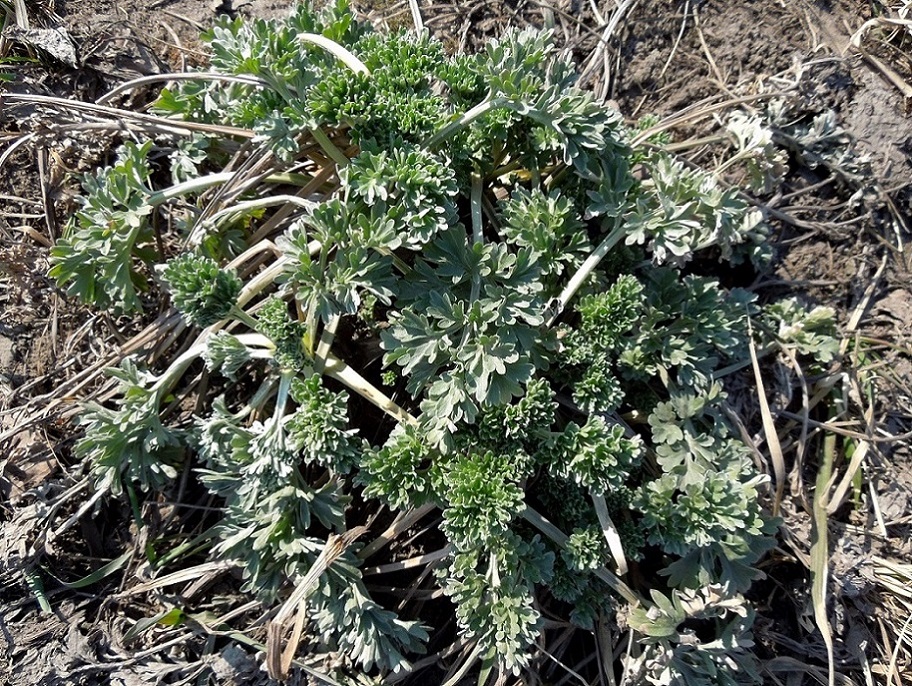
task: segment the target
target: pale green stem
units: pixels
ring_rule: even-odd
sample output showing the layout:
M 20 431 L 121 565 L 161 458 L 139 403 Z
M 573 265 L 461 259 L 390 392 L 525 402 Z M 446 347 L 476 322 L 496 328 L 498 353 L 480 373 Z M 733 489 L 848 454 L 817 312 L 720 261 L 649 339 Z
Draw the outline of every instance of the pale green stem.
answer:
M 172 390 L 173 387 L 193 362 L 200 357 L 206 348 L 205 341 L 195 344 L 177 358 L 171 364 L 156 380 L 151 390 L 155 393 L 156 401 L 160 402 L 163 397 Z
M 482 198 L 483 188 L 481 176 L 477 173 L 473 173 L 471 177 L 471 216 L 473 236 L 473 240 L 475 244 L 484 244 L 483 234 L 482 211 Z
M 283 271 L 290 262 L 289 257 L 282 257 L 248 282 L 239 295 L 237 305 L 241 307 L 258 295 L 265 289 L 269 287 L 273 282 Z
M 584 262 L 570 280 L 559 296 L 557 304 L 547 322 L 547 326 L 552 326 L 579 289 L 601 261 L 623 237 L 625 233 L 623 223 L 619 223 L 596 249 Z
M 326 356 L 324 375 L 333 378 L 352 390 L 395 419 L 406 424 L 417 427 L 418 421 L 383 393 L 377 389 L 346 363 L 331 353 Z
M 603 567 L 593 570 L 593 574 L 606 583 L 609 587 L 634 606 L 641 605 L 648 607 L 649 603 L 642 598 L 621 579 Z M 569 537 L 557 527 L 537 512 L 527 506 L 522 513 L 523 518 L 562 548 L 566 545 Z
M 186 181 L 162 190 L 149 193 L 146 199 L 147 203 L 155 207 L 175 198 L 189 194 L 203 191 L 215 186 L 231 181 L 236 176 L 236 172 L 221 172 Z M 298 181 L 308 182 L 312 179 L 305 175 L 282 173 L 268 175 L 264 182 L 277 184 L 286 183 L 294 183 Z M 293 201 L 287 200 L 288 196 L 277 196 L 287 199 L 284 201 L 297 203 L 308 202 L 298 198 Z M 342 156 L 347 164 L 347 159 Z
M 324 326 L 316 352 L 314 357 L 315 361 L 315 372 L 322 375 L 325 365 L 325 361 L 328 355 L 331 354 L 331 347 L 341 318 L 339 314 L 334 314 L 328 323 Z
M 498 108 L 505 106 L 509 103 L 509 99 L 502 97 L 486 99 L 466 112 L 456 120 L 445 126 L 428 138 L 424 143 L 424 147 L 432 147 L 440 143 L 456 132 L 464 128 L 477 119 Z
M 283 195 L 274 195 L 248 201 L 240 202 L 230 207 L 221 210 L 209 217 L 208 221 L 214 224 L 222 217 L 277 205 L 291 204 L 306 210 L 310 210 L 317 204 L 312 201 L 306 200 L 297 196 L 281 194 Z
M 496 170 L 489 175 L 488 179 L 495 180 L 511 172 L 522 168 L 522 162 L 518 160 L 513 160 L 496 169 Z
M 712 172 L 713 176 L 719 176 L 735 164 L 750 156 L 750 150 L 745 150 L 738 153 L 728 160 L 719 166 Z
M 418 426 L 418 421 L 405 410 L 376 388 L 345 362 L 327 350 L 325 357 L 324 374 L 338 381 L 373 404 L 380 409 L 399 421 L 414 426 Z M 248 347 L 257 346 L 265 349 L 274 350 L 274 343 L 262 333 L 241 334 L 238 339 Z
M 283 256 L 278 259 L 266 269 L 259 273 L 246 284 L 238 297 L 237 305 L 240 309 L 247 303 L 254 298 L 271 285 L 278 276 L 280 276 L 291 260 L 287 256 Z M 321 244 L 317 241 L 310 241 L 308 245 L 308 250 L 311 257 L 317 254 L 321 249 Z
M 310 174 L 298 172 L 276 172 L 267 177 L 268 182 L 279 184 L 284 184 L 303 187 L 312 182 L 315 177 Z
M 273 417 L 277 427 L 285 414 L 285 410 L 291 387 L 292 380 L 295 378 L 295 372 L 293 371 L 283 371 L 280 376 L 278 390 L 276 395 L 274 415 Z
M 836 434 L 825 434 L 822 459 L 815 482 L 816 487 L 813 500 L 813 512 L 811 532 L 810 566 L 812 586 L 811 593 L 815 622 L 825 644 L 828 661 L 828 686 L 834 686 L 834 645 L 826 608 L 829 570 L 828 514 L 827 509 L 829 494 L 827 487 L 834 466 L 836 450 Z
M 299 40 L 319 46 L 336 57 L 353 71 L 357 74 L 362 74 L 369 75 L 370 73 L 367 67 L 354 54 L 338 43 L 329 39 L 322 35 L 310 33 L 303 33 L 298 35 Z
M 596 513 L 602 529 L 604 537 L 609 547 L 610 552 L 617 566 L 617 573 L 621 576 L 625 575 L 628 571 L 628 566 L 621 539 L 617 528 L 612 521 L 604 494 L 591 494 Z
M 328 156 L 340 167 L 344 167 L 349 164 L 349 160 L 329 138 L 323 130 L 318 127 L 309 130 L 314 139 Z
M 244 324 L 253 331 L 257 331 L 259 324 L 252 316 L 238 306 L 236 305 L 232 307 L 231 315 Z
M 222 172 L 189 180 L 160 191 L 156 191 L 148 195 L 146 202 L 155 207 L 175 198 L 192 193 L 204 191 L 210 188 L 227 182 L 235 177 L 235 172 Z
M 267 81 L 254 76 L 225 74 L 213 72 L 183 72 L 179 73 L 166 73 L 140 77 L 120 84 L 96 100 L 96 104 L 103 105 L 120 93 L 143 86 L 164 81 L 186 81 L 190 80 L 223 81 L 248 85 L 264 86 L 269 85 Z

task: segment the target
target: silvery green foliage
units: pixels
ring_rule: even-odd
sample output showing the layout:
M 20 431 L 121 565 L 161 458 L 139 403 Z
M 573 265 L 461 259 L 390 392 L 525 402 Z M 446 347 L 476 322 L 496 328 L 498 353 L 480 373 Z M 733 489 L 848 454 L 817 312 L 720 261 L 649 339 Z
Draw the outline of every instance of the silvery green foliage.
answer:
M 379 448 L 365 447 L 360 466 L 359 481 L 365 486 L 364 495 L 370 498 L 378 498 L 393 508 L 402 509 L 419 506 L 431 500 L 434 496 L 431 455 L 434 451 L 413 426 L 398 424 L 384 445 Z
M 643 454 L 642 442 L 638 436 L 626 438 L 624 428 L 616 424 L 610 424 L 600 415 L 591 415 L 582 427 L 571 422 L 555 440 L 553 457 L 549 467 L 552 474 L 575 482 L 598 496 L 622 487 L 629 479 Z
M 368 149 L 363 151 L 339 173 L 344 187 L 350 190 L 349 201 L 358 197 L 370 210 L 370 216 L 385 219 L 396 233 L 396 239 L 387 240 L 381 245 L 392 250 L 403 244 L 411 249 L 418 249 L 458 220 L 455 199 L 459 190 L 453 169 L 444 155 L 416 146 L 404 145 L 391 151 L 381 150 L 375 153 Z
M 337 198 L 317 205 L 306 220 L 296 223 L 277 241 L 277 245 L 290 260 L 282 277 L 288 291 L 301 301 L 307 310 L 319 316 L 325 322 L 339 314 L 355 314 L 360 306 L 363 293 L 371 293 L 387 305 L 394 294 L 395 283 L 391 257 L 380 252 L 397 247 L 399 243 L 395 226 L 389 218 L 378 213 L 361 213 L 342 203 Z M 310 256 L 310 242 L 315 239 L 324 247 L 320 257 L 315 259 Z M 329 252 L 333 254 L 329 260 L 324 256 Z
M 179 138 L 173 151 L 170 155 L 172 183 L 177 184 L 196 178 L 201 175 L 200 168 L 211 153 L 211 147 L 215 139 L 210 135 L 196 133 L 186 137 Z
M 309 571 L 328 539 L 380 503 L 398 511 L 429 504 L 439 508 L 447 558 L 436 571 L 440 587 L 453 603 L 457 630 L 479 645 L 485 669 L 522 671 L 541 632 L 543 606 L 590 628 L 619 602 L 597 574 L 608 557 L 591 498 L 603 496 L 628 558 L 649 564 L 668 581 L 670 598 L 656 594 L 633 626 L 648 639 L 639 669 L 647 680 L 702 679 L 751 664 L 743 634 L 751 615 L 713 590 L 719 582 L 738 592 L 748 589 L 771 530 L 758 505 L 763 485 L 726 413 L 722 370 L 746 360 L 750 319 L 797 350 L 824 358 L 835 353 L 827 313 L 785 304 L 764 314 L 752 295 L 695 272 L 709 260 L 735 261 L 757 252 L 766 233 L 758 215 L 733 191 L 662 152 L 631 151 L 620 115 L 577 87 L 575 67 L 544 31 L 511 31 L 480 55 L 452 57 L 429 35 L 379 34 L 354 20 L 344 1 L 319 12 L 300 4 L 286 20 L 222 20 L 208 35 L 214 71 L 247 81 L 184 82 L 162 94 L 157 110 L 172 117 L 250 129 L 281 171 L 311 169 L 300 144 L 321 145 L 328 158 L 352 149 L 354 158 L 337 166 L 340 187 L 276 229 L 280 277 L 240 312 L 235 307 L 241 283 L 221 266 L 234 256 L 209 237 L 202 247 L 211 258 L 181 256 L 162 271 L 180 309 L 202 327 L 226 317 L 225 327 L 195 347 L 225 394 L 192 419 L 191 456 L 203 461 L 198 477 L 224 506 L 212 555 L 238 563 L 246 590 L 271 603 Z M 152 206 L 147 145 L 127 149 L 120 164 L 88 182 L 86 209 L 56 256 L 55 276 L 73 292 L 104 307 L 136 307 L 137 268 L 144 261 L 142 228 L 126 243 L 88 222 L 109 221 L 140 228 Z M 186 360 L 157 380 L 126 366 L 119 409 L 90 406 L 78 452 L 115 493 L 128 481 L 164 489 L 181 455 L 181 430 L 162 425 L 158 402 L 193 362 Z M 428 636 L 416 617 L 400 618 L 369 595 L 351 549 L 330 565 L 307 600 L 316 644 L 355 670 L 404 670 L 408 656 L 421 653 Z M 378 380 L 417 421 L 387 422 L 353 394 L 318 373 L 343 359 L 360 374 Z M 175 156 L 178 177 L 218 161 L 217 146 L 199 144 Z M 539 507 L 570 540 L 561 546 L 539 539 L 522 520 Z M 298 39 L 315 32 L 347 49 L 371 72 L 356 74 L 328 51 Z M 615 246 L 567 303 L 560 302 L 568 283 L 599 245 Z M 719 641 L 697 646 L 681 624 L 689 617 L 709 618 L 720 626 Z M 118 256 L 97 278 L 74 267 L 107 251 Z M 320 356 L 318 333 L 338 324 L 334 356 Z M 376 356 L 369 363 L 353 354 L 365 340 Z M 349 507 L 354 493 L 365 507 Z
M 232 271 L 222 269 L 213 258 L 187 252 L 173 259 L 159 270 L 162 278 L 171 294 L 172 302 L 188 323 L 201 327 L 207 327 L 227 317 L 236 302 L 243 285 L 239 277 Z
M 754 193 L 769 194 L 784 178 L 787 171 L 787 157 L 784 151 L 774 143 L 772 129 L 765 125 L 761 117 L 735 110 L 730 117 L 726 128 L 733 135 L 737 148 L 736 156 L 725 165 L 729 166 L 735 161 L 743 164 L 748 174 L 749 187 Z
M 153 146 L 153 141 L 147 141 L 140 145 L 128 141 L 118 150 L 116 163 L 84 177 L 80 208 L 68 223 L 62 236 L 51 250 L 51 268 L 48 274 L 71 295 L 77 296 L 84 302 L 126 313 L 142 311 L 140 295 L 148 286 L 146 277 L 139 267 L 155 260 L 156 252 L 151 246 L 153 234 L 149 218 L 154 208 L 149 201 L 151 172 L 147 158 Z
M 794 112 L 785 100 L 773 100 L 763 115 L 764 119 L 773 130 L 777 141 L 796 155 L 802 164 L 813 170 L 822 166 L 833 173 L 842 181 L 858 189 L 856 199 L 862 199 L 873 183 L 869 157 L 858 150 L 851 135 L 840 125 L 837 113 L 831 109 L 820 112 L 811 117 L 802 112 Z
M 504 243 L 470 244 L 464 231 L 454 228 L 442 233 L 437 241 L 425 249 L 419 262 L 401 284 L 397 310 L 389 315 L 391 326 L 381 334 L 386 365 L 398 365 L 408 380 L 408 391 L 425 397 L 421 405 L 431 443 L 445 443 L 459 422 L 474 423 L 481 406 L 503 406 L 522 394 L 536 369 L 545 366 L 552 339 L 541 331 L 544 309 L 540 267 L 533 251 L 521 248 L 513 254 Z
M 623 148 L 616 133 L 620 120 L 619 113 L 597 103 L 591 94 L 576 87 L 576 67 L 566 54 L 557 53 L 550 32 L 540 32 L 530 27 L 521 31 L 509 30 L 504 37 L 490 42 L 486 50 L 485 59 L 479 63 L 479 73 L 490 89 L 491 97 L 504 99 L 506 106 L 534 122 L 541 124 L 562 151 L 563 160 L 586 176 L 602 156 Z
M 819 306 L 809 310 L 792 297 L 767 305 L 762 314 L 762 320 L 782 344 L 795 350 L 800 354 L 812 357 L 820 363 L 828 363 L 838 356 L 840 345 L 836 330 L 835 312 L 832 308 Z
M 656 591 L 651 592 L 652 607 L 634 609 L 629 619 L 630 626 L 642 635 L 643 650 L 639 657 L 629 661 L 630 677 L 633 682 L 665 686 L 684 684 L 688 686 L 746 686 L 762 683 L 757 659 L 752 652 L 753 642 L 750 631 L 754 613 L 743 597 L 735 594 L 722 585 L 709 585 L 700 590 L 671 591 L 670 598 Z M 687 623 L 699 623 L 703 629 L 700 637 Z M 711 631 L 709 639 L 704 635 Z
M 608 559 L 608 551 L 603 532 L 598 526 L 593 525 L 585 528 L 576 527 L 570 535 L 566 546 L 562 553 L 562 557 L 569 568 L 578 572 L 589 571 L 605 566 Z
M 655 151 L 642 160 L 648 176 L 643 183 L 645 192 L 639 193 L 632 211 L 626 215 L 628 244 L 646 245 L 656 264 L 682 265 L 691 259 L 694 253 L 712 247 L 718 249 L 722 259 L 730 260 L 741 251 L 750 254 L 765 240 L 766 230 L 761 213 L 750 206 L 739 194 L 737 189 L 724 189 L 716 178 L 704 171 L 690 168 L 667 153 Z
M 119 495 L 125 484 L 136 482 L 144 490 L 165 488 L 177 474 L 177 467 L 183 456 L 182 432 L 164 425 L 160 416 L 161 390 L 154 375 L 140 369 L 132 359 L 126 358 L 119 367 L 107 370 L 108 374 L 119 380 L 119 406 L 114 409 L 95 403 L 86 404 L 78 421 L 85 427 L 85 435 L 76 443 L 75 452 L 79 458 L 91 457 L 93 474 L 98 489 L 109 488 L 112 494 Z
M 335 531 L 345 530 L 344 510 L 350 500 L 336 475 L 349 469 L 360 447 L 350 429 L 344 399 L 323 389 L 318 375 L 306 380 L 294 379 L 290 393 L 298 408 L 286 416 L 280 411 L 265 422 L 257 422 L 247 427 L 218 400 L 211 416 L 198 422 L 196 446 L 208 467 L 200 472 L 203 483 L 225 500 L 225 515 L 218 528 L 220 540 L 212 549 L 215 556 L 240 563 L 245 580 L 245 589 L 273 602 L 289 579 L 293 582 L 305 576 L 327 543 L 313 530 L 318 527 Z M 361 579 L 357 558 L 345 553 L 319 578 L 316 590 L 308 597 L 309 611 L 323 640 L 362 669 L 402 670 L 408 667 L 407 655 L 423 652 L 428 632 L 416 621 L 404 621 L 372 600 Z M 303 476 L 302 463 L 328 467 L 331 477 L 320 486 L 311 485 Z
M 533 590 L 536 584 L 545 583 L 550 579 L 554 555 L 548 552 L 538 537 L 525 541 L 511 532 L 488 537 L 486 548 L 475 548 L 454 554 L 448 567 L 439 574 L 443 589 L 456 605 L 457 622 L 468 637 L 477 641 L 482 651 L 482 658 L 487 665 L 500 664 L 518 674 L 529 661 L 529 648 L 538 636 L 541 617 L 534 605 Z
M 503 223 L 499 228 L 500 234 L 506 241 L 531 250 L 542 270 L 543 278 L 558 277 L 578 268 L 592 248 L 576 210 L 571 199 L 554 190 L 547 194 L 537 189 L 530 192 L 519 186 L 502 205 Z
M 645 287 L 645 302 L 633 336 L 629 338 L 618 356 L 626 374 L 646 379 L 659 377 L 666 386 L 673 381 L 676 386 L 703 391 L 711 387 L 714 371 L 729 361 L 742 359 L 747 351 L 748 316 L 755 311 L 753 294 L 739 289 L 727 290 L 720 288 L 716 280 L 690 275 L 682 278 L 676 271 L 665 268 L 649 270 Z
M 206 348 L 203 354 L 203 358 L 209 371 L 219 371 L 228 379 L 232 381 L 237 380 L 237 375 L 240 370 L 251 358 L 250 350 L 236 337 L 224 331 L 219 331 L 206 339 Z

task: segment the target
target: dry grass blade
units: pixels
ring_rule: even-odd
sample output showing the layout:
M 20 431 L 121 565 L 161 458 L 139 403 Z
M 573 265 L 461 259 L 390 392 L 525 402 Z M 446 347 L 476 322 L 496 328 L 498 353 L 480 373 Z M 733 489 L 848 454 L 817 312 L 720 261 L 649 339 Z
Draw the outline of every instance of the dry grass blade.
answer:
M 430 564 L 446 558 L 453 553 L 452 545 L 448 545 L 437 551 L 400 561 L 363 569 L 362 576 L 369 576 L 401 571 Z
M 787 97 L 789 93 L 785 91 L 777 91 L 734 98 L 715 103 L 703 101 L 695 104 L 663 119 L 653 126 L 643 131 L 633 138 L 630 145 L 635 148 L 643 144 L 655 135 L 674 128 L 697 121 L 720 111 L 730 110 L 740 105 L 765 100 Z
M 331 353 L 327 352 L 325 362 L 325 374 L 341 383 L 370 402 L 396 420 L 414 426 L 418 426 L 418 420 L 369 382 L 355 370 L 340 359 L 336 357 Z
M 480 645 L 476 645 L 473 649 L 467 656 L 463 663 L 457 669 L 452 669 L 448 672 L 446 680 L 440 686 L 455 686 L 461 682 L 471 669 L 481 658 L 482 649 Z
M 681 25 L 670 53 L 659 74 L 656 80 L 658 83 L 663 79 L 677 52 L 685 31 L 690 10 L 690 0 L 686 0 L 683 9 L 683 15 Z
M 902 681 L 897 668 L 897 664 L 900 651 L 904 642 L 909 642 L 909 629 L 912 624 L 912 614 L 911 612 L 903 625 L 898 635 L 896 645 L 892 653 L 888 669 L 888 683 L 891 683 L 895 679 L 897 686 L 902 686 Z
M 773 517 L 778 516 L 783 496 L 786 476 L 785 463 L 781 446 L 766 396 L 765 387 L 759 365 L 756 349 L 752 341 L 749 348 L 753 372 L 757 386 L 757 396 L 760 409 L 763 427 L 773 467 L 775 482 L 775 496 L 773 504 Z
M 871 446 L 871 441 L 859 439 L 846 472 L 836 489 L 828 498 L 826 506 L 827 514 L 833 515 L 841 505 L 859 470 L 862 466 Z M 856 331 L 864 314 L 868 308 L 888 262 L 886 254 L 884 255 L 877 270 L 849 319 L 846 330 L 850 334 Z M 864 413 L 864 418 L 867 428 L 865 436 L 873 436 L 873 406 L 869 406 Z M 851 373 L 855 393 L 861 401 L 865 396 L 855 376 Z M 847 336 L 842 342 L 840 348 L 840 354 L 845 355 L 850 340 Z M 833 474 L 825 489 L 829 495 L 837 476 Z M 856 370 L 861 367 L 857 359 L 849 366 L 849 370 Z
M 725 90 L 731 95 L 731 91 L 726 86 L 727 80 L 722 74 L 714 58 L 706 41 L 705 36 L 700 25 L 699 12 L 699 3 L 693 8 L 693 16 L 695 28 L 703 51 L 709 65 L 716 79 L 718 87 Z
M 617 575 L 622 576 L 628 572 L 628 566 L 621 539 L 616 527 L 611 519 L 606 501 L 603 495 L 597 495 L 593 494 L 592 498 L 600 524 L 611 554 L 617 566 Z
M 98 105 L 103 105 L 112 100 L 118 95 L 133 89 L 156 83 L 176 81 L 207 80 L 218 80 L 249 85 L 268 86 L 267 82 L 257 77 L 245 75 L 239 76 L 208 72 L 182 72 L 174 73 L 157 74 L 145 76 L 122 83 L 94 101 Z
M 775 657 L 764 665 L 766 671 L 772 676 L 779 674 L 793 675 L 797 677 L 794 681 L 789 678 L 788 684 L 803 684 L 802 675 L 808 675 L 820 684 L 836 683 L 840 686 L 855 686 L 854 682 L 847 676 L 839 674 L 828 675 L 823 673 L 820 669 L 791 657 Z M 832 676 L 834 681 L 829 681 Z
M 856 307 L 855 307 L 849 320 L 846 329 L 847 333 L 854 333 L 857 329 L 865 312 L 867 311 L 875 292 L 879 286 L 881 278 L 888 264 L 888 256 L 884 255 L 876 272 L 871 278 L 869 283 Z M 849 342 L 848 337 L 842 341 L 840 353 L 845 355 Z
M 810 393 L 807 379 L 794 351 L 783 345 L 783 351 L 788 358 L 792 369 L 798 380 L 801 392 L 801 411 L 800 432 L 794 450 L 794 465 L 789 476 L 792 480 L 792 494 L 800 498 L 803 506 L 808 510 L 812 509 L 807 499 L 804 483 L 804 467 L 809 435 Z
M 849 465 L 839 484 L 828 499 L 826 510 L 828 515 L 833 515 L 841 506 L 852 484 L 868 453 L 870 446 L 869 442 L 864 441 L 858 444 L 856 447 Z
M 826 647 L 828 660 L 828 686 L 834 686 L 835 681 L 834 646 L 826 609 L 829 563 L 828 518 L 826 506 L 827 500 L 826 489 L 830 479 L 835 458 L 836 437 L 833 433 L 825 435 L 823 451 L 823 459 L 817 475 L 813 506 L 811 558 L 811 577 L 812 581 L 811 598 L 813 605 L 815 622 L 822 635 Z
M 208 124 L 182 120 L 178 121 L 162 117 L 68 99 L 30 94 L 24 95 L 11 93 L 3 95 L 7 104 L 21 104 L 44 105 L 62 108 L 66 113 L 75 111 L 108 119 L 133 121 L 153 125 L 180 135 L 187 135 L 196 131 L 212 133 L 233 137 L 252 138 L 256 135 L 250 130 L 234 127 Z
M 286 679 L 303 630 L 303 624 L 305 617 L 304 605 L 307 597 L 313 590 L 320 577 L 347 548 L 358 538 L 367 531 L 366 527 L 358 526 L 340 535 L 330 535 L 321 553 L 314 562 L 308 572 L 300 581 L 291 595 L 282 606 L 279 612 L 267 627 L 266 664 L 271 677 L 277 679 Z M 294 616 L 295 622 L 291 637 L 283 649 L 282 644 L 283 638 L 288 622 Z
M 331 353 L 331 348 L 340 320 L 340 316 L 336 313 L 324 327 L 314 356 L 314 371 L 319 374 L 322 374 L 325 368 L 327 358 Z
M 549 652 L 545 648 L 540 648 L 540 652 L 556 664 L 567 673 L 568 678 L 586 686 L 590 683 L 577 672 Z
M 101 500 L 107 492 L 106 488 L 97 488 L 94 494 L 85 501 L 75 513 L 48 535 L 47 542 L 51 543 L 67 531 Z
M 392 541 L 401 533 L 405 531 L 422 519 L 423 517 L 435 509 L 435 505 L 427 504 L 406 512 L 399 514 L 390 526 L 376 539 L 366 546 L 358 553 L 358 557 L 363 560 L 366 559 L 380 550 Z
M 903 686 L 902 675 L 908 675 L 910 663 L 912 663 L 912 633 L 909 628 L 912 623 L 912 564 L 902 563 L 875 557 L 871 569 L 865 572 L 865 576 L 883 589 L 880 608 L 883 621 L 880 621 L 883 643 L 882 650 L 884 655 L 889 654 L 889 661 L 887 665 L 875 665 L 875 670 L 884 676 L 887 686 Z M 891 650 L 888 626 L 897 631 L 894 636 L 895 644 Z M 901 652 L 904 656 L 903 666 L 899 666 Z M 901 620 L 903 625 L 896 630 Z
M 412 16 L 414 28 L 415 31 L 420 33 L 424 31 L 425 29 L 424 23 L 420 8 L 417 0 L 408 0 L 409 8 Z
M 226 570 L 232 567 L 230 563 L 219 561 L 213 561 L 190 567 L 132 587 L 116 597 L 123 598 L 156 590 L 169 586 L 194 581 L 205 575 Z
M 599 63 L 599 53 L 606 54 L 610 40 L 618 29 L 624 16 L 629 12 L 636 3 L 637 0 L 618 0 L 614 10 L 605 27 L 601 36 L 600 43 L 600 50 L 596 50 L 591 57 L 589 62 L 580 73 L 579 79 L 582 83 L 588 78 L 591 72 Z
M 872 560 L 874 564 L 873 572 L 870 576 L 873 581 L 908 601 L 912 602 L 912 564 L 900 563 L 882 558 L 876 557 Z
M 600 617 L 595 627 L 595 632 L 597 655 L 599 662 L 600 675 L 603 681 L 609 686 L 613 686 L 617 683 L 614 674 L 615 652 L 613 647 L 611 622 L 607 621 L 605 617 Z

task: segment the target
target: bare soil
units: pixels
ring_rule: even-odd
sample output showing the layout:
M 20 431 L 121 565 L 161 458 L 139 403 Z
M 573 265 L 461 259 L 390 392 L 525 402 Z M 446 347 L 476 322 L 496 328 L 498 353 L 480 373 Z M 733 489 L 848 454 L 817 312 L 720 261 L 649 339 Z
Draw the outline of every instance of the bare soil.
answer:
M 848 372 L 872 380 L 873 397 L 851 399 L 869 410 L 868 420 L 884 437 L 912 431 L 912 233 L 912 122 L 901 90 L 850 43 L 850 36 L 885 5 L 857 0 L 816 1 L 653 0 L 638 3 L 619 25 L 605 52 L 611 67 L 587 71 L 588 84 L 614 101 L 631 121 L 646 114 L 669 115 L 699 104 L 744 97 L 797 83 L 794 116 L 809 118 L 831 109 L 852 140 L 858 159 L 868 159 L 868 177 L 825 183 L 834 173 L 789 155 L 789 171 L 782 185 L 758 201 L 769 213 L 775 244 L 774 262 L 753 286 L 766 300 L 795 294 L 807 302 L 835 307 L 855 364 Z M 58 520 L 48 504 L 80 478 L 69 457 L 73 429 L 62 416 L 9 437 L 0 450 L 0 656 L 0 683 L 17 685 L 176 683 L 208 668 L 215 683 L 266 683 L 257 658 L 232 644 L 220 644 L 207 664 L 198 663 L 196 648 L 180 644 L 146 654 L 123 635 L 144 608 L 108 599 L 134 582 L 117 574 L 80 589 L 68 589 L 54 578 L 75 579 L 118 556 L 132 536 L 129 507 L 109 504 L 91 512 L 39 557 L 49 573 L 38 570 L 53 611 L 41 613 L 22 575 L 40 522 Z M 73 172 L 103 161 L 111 148 L 101 139 L 93 149 L 61 136 L 43 152 L 36 146 L 22 148 L 0 169 L 0 435 L 23 417 L 22 410 L 75 371 L 90 365 L 99 341 L 125 341 L 124 324 L 94 314 L 63 298 L 46 278 L 47 249 L 72 207 Z M 910 675 L 909 640 L 899 635 L 910 606 L 888 585 L 885 564 L 912 564 L 912 452 L 906 440 L 873 443 L 856 503 L 832 517 L 830 611 L 840 672 L 857 683 L 886 684 L 892 650 L 896 649 L 896 674 Z M 78 66 L 51 60 L 16 65 L 10 89 L 91 100 L 125 80 L 200 63 L 204 58 L 197 31 L 223 12 L 268 16 L 285 10 L 288 2 L 212 0 L 62 0 L 35 20 L 64 27 L 75 44 Z M 759 612 L 755 637 L 766 657 L 826 667 L 826 652 L 807 600 L 810 515 L 806 497 L 819 464 L 813 449 L 793 471 L 792 494 L 786 503 L 781 544 L 764 564 L 769 577 L 754 593 Z M 452 46 L 476 46 L 508 25 L 551 22 L 582 61 L 599 52 L 599 21 L 587 3 L 563 0 L 551 6 L 520 0 L 508 3 L 422 3 L 427 26 Z M 41 115 L 10 117 L 0 101 L 0 118 L 7 141 L 46 125 Z M 722 119 L 709 116 L 673 130 L 676 142 L 718 134 Z M 910 61 L 874 40 L 867 49 L 905 74 Z M 394 24 L 409 22 L 406 5 L 377 6 L 376 14 Z M 695 147 L 688 153 L 696 163 L 712 166 L 713 150 Z M 129 104 L 141 106 L 152 94 L 140 90 Z

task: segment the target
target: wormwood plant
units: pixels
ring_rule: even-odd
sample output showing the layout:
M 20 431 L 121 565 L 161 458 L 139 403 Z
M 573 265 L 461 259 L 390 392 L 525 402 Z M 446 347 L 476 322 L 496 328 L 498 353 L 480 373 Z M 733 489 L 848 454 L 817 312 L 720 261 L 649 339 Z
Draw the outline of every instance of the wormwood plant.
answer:
M 311 656 L 333 655 L 337 680 L 370 669 L 381 675 L 406 669 L 440 627 L 427 625 L 421 604 L 374 597 L 362 574 L 358 544 L 325 555 L 338 534 L 373 521 L 373 513 L 440 510 L 440 529 L 426 540 L 446 543 L 430 576 L 417 577 L 415 588 L 432 580 L 450 600 L 460 634 L 474 644 L 482 681 L 493 671 L 520 673 L 536 656 L 545 612 L 591 629 L 597 621 L 630 628 L 642 646 L 623 659 L 647 683 L 744 684 L 760 682 L 749 636 L 752 613 L 742 595 L 759 575 L 755 563 L 769 545 L 771 528 L 760 507 L 764 485 L 727 409 L 726 378 L 748 362 L 750 321 L 760 349 L 775 341 L 818 356 L 832 330 L 832 313 L 816 311 L 810 321 L 797 303 L 764 311 L 750 293 L 712 278 L 713 264 L 763 259 L 765 226 L 739 194 L 651 145 L 632 150 L 621 116 L 575 85 L 575 66 L 553 46 L 549 32 L 511 31 L 477 55 L 450 55 L 428 34 L 375 33 L 340 1 L 320 11 L 300 4 L 286 20 L 223 20 L 206 34 L 212 57 L 206 72 L 162 91 L 155 108 L 161 116 L 208 126 L 207 132 L 123 144 L 116 163 L 85 179 L 83 205 L 52 252 L 52 274 L 69 293 L 101 308 L 136 314 L 163 290 L 191 328 L 191 337 L 157 373 L 128 358 L 113 374 L 121 385 L 115 402 L 85 406 L 77 454 L 89 460 L 99 489 L 168 490 L 185 467 L 216 497 L 222 512 L 210 557 L 235 563 L 246 590 L 268 605 L 294 601 L 305 607 Z

